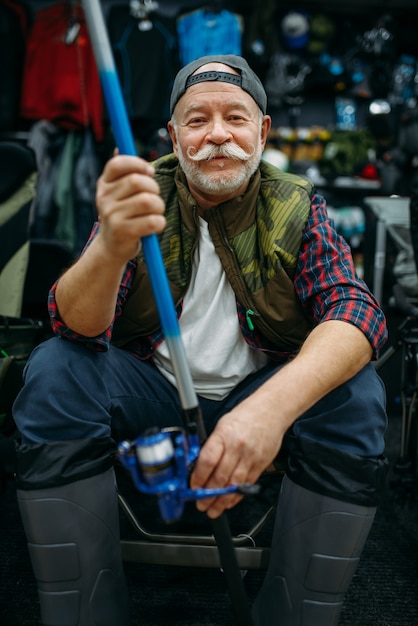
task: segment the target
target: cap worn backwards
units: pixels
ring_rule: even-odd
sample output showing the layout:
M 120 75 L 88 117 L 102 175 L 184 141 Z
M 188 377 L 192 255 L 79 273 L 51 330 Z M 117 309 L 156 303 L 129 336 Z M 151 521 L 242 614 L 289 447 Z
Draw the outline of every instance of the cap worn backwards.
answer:
M 173 85 L 170 102 L 170 114 L 171 116 L 177 103 L 189 87 L 202 82 L 220 81 L 239 86 L 251 96 L 260 108 L 263 114 L 266 114 L 267 104 L 267 97 L 263 86 L 259 78 L 249 66 L 245 59 L 236 55 L 213 55 L 201 57 L 191 62 L 185 66 L 178 72 Z M 239 74 L 235 74 L 213 70 L 200 72 L 195 74 L 196 70 L 209 63 L 220 63 L 226 65 L 239 72 Z

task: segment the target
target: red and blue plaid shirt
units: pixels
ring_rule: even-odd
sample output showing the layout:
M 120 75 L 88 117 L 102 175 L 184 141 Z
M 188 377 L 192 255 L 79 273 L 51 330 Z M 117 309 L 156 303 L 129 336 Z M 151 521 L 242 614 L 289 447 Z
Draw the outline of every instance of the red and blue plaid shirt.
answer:
M 366 285 L 356 274 L 349 246 L 346 242 L 336 231 L 327 214 L 326 203 L 321 195 L 313 194 L 311 201 L 311 209 L 303 235 L 294 278 L 294 287 L 308 320 L 315 325 L 327 320 L 343 320 L 356 326 L 365 334 L 373 348 L 375 358 L 387 339 L 387 329 L 384 315 L 378 303 Z M 92 338 L 81 336 L 64 325 L 58 314 L 55 298 L 56 283 L 49 293 L 49 312 L 54 333 L 97 350 L 107 350 L 111 341 L 113 324 L 99 336 Z M 257 331 L 249 329 L 246 320 L 246 313 L 243 307 L 237 302 L 238 317 L 242 332 L 247 342 L 255 348 L 263 350 L 276 360 L 285 360 L 292 354 L 280 352 Z M 124 347 L 143 360 L 150 357 L 155 346 L 163 340 L 163 331 L 151 337 L 137 339 Z M 122 314 L 123 306 L 128 294 L 136 268 L 136 259 L 128 263 L 120 286 L 115 313 L 115 318 Z M 98 222 L 94 227 L 87 246 L 97 234 L 99 226 Z M 179 307 L 178 314 L 182 313 Z

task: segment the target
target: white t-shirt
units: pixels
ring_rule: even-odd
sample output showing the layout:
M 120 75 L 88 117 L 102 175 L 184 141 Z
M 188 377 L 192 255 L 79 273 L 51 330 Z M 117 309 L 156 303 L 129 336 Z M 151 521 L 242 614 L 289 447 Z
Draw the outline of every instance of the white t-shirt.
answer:
M 267 362 L 268 358 L 265 354 L 250 347 L 245 341 L 240 331 L 237 313 L 235 295 L 227 279 L 209 233 L 207 222 L 200 217 L 200 240 L 195 252 L 190 286 L 184 298 L 183 309 L 179 324 L 185 351 L 196 393 L 208 399 L 221 400 L 240 382 L 248 375 L 259 369 Z M 159 370 L 172 384 L 176 384 L 166 341 L 159 345 L 154 354 L 154 361 Z

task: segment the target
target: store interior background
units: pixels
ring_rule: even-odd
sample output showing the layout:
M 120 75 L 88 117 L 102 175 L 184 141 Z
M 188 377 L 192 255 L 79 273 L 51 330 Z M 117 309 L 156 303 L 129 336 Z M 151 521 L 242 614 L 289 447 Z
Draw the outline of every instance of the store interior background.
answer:
M 264 81 L 269 99 L 269 111 L 273 122 L 266 156 L 288 171 L 308 176 L 326 196 L 331 215 L 352 247 L 358 271 L 372 286 L 373 276 L 374 223 L 362 201 L 369 195 L 408 195 L 418 143 L 417 5 L 413 0 L 388 1 L 354 0 L 349 3 L 334 1 L 219 0 L 207 3 L 194 0 L 152 1 L 102 0 L 103 10 L 139 155 L 150 160 L 172 149 L 166 130 L 170 86 L 178 68 L 192 58 L 211 51 L 241 52 Z M 30 229 L 30 239 L 50 238 L 61 241 L 78 254 L 94 220 L 94 182 L 106 159 L 113 153 L 114 139 L 93 71 L 91 57 L 80 53 L 80 34 L 72 40 L 82 13 L 79 2 L 57 2 L 42 0 L 2 0 L 0 55 L 9 61 L 0 67 L 0 141 L 16 141 L 35 146 L 39 174 L 38 187 L 47 184 L 51 190 L 46 200 L 41 191 L 33 205 Z M 84 195 L 77 187 L 79 180 L 76 176 L 78 157 L 86 157 L 87 169 L 83 181 L 88 188 Z M 56 163 L 71 152 L 74 166 L 64 173 Z M 34 36 L 34 24 L 50 19 L 53 25 Z M 54 191 L 56 185 L 65 185 L 67 196 L 58 200 Z M 220 27 L 227 15 L 236 17 L 220 35 Z M 78 195 L 84 196 L 81 209 L 77 202 Z M 60 37 L 61 47 L 51 39 Z
M 409 196 L 411 180 L 418 170 L 418 6 L 416 0 L 330 0 L 310 1 L 248 0 L 201 2 L 194 0 L 152 0 L 101 0 L 139 155 L 151 160 L 172 150 L 166 128 L 171 83 L 178 68 L 193 55 L 212 53 L 215 40 L 221 53 L 240 52 L 263 79 L 269 99 L 269 112 L 273 122 L 265 157 L 284 169 L 310 178 L 326 198 L 331 217 L 351 246 L 358 272 L 373 288 L 376 238 L 376 217 L 367 204 L 366 197 Z M 94 182 L 115 144 L 102 98 L 92 67 L 81 40 L 83 20 L 79 2 L 42 0 L 0 0 L 0 160 L 3 177 L 9 177 L 7 147 L 12 143 L 34 151 L 38 176 L 37 191 L 31 207 L 28 236 L 32 246 L 20 317 L 46 320 L 46 292 L 51 282 L 80 251 L 95 219 Z M 402 572 L 397 578 L 406 590 L 409 612 L 398 617 L 379 618 L 382 603 L 372 602 L 374 613 L 363 621 L 353 604 L 360 603 L 362 615 L 365 609 L 356 592 L 351 599 L 354 608 L 342 616 L 348 626 L 365 626 L 373 622 L 389 626 L 412 624 L 418 620 L 418 604 L 409 591 L 418 579 L 416 563 L 407 568 L 407 552 L 417 557 L 418 542 L 413 532 L 418 515 L 415 496 L 412 503 L 395 505 L 396 524 L 404 534 Z M 389 446 L 394 463 L 399 452 L 402 352 L 397 351 L 379 371 L 386 385 L 391 426 Z M 389 345 L 395 345 L 405 314 L 393 305 L 394 268 L 399 258 L 399 246 L 388 236 L 381 303 L 388 317 Z M 11 519 L 19 524 L 7 497 L 13 482 L 14 458 L 9 445 L 14 436 L 8 417 L 0 426 L 2 490 L 0 505 L 6 501 Z M 9 626 L 30 625 L 29 606 L 20 613 L 3 595 L 0 607 Z M 43 41 L 42 51 L 32 38 L 36 22 L 50 15 L 57 21 L 49 31 L 59 42 Z M 212 35 L 226 16 L 237 18 L 231 21 L 234 37 Z M 11 573 L 3 587 L 11 590 L 20 561 L 6 553 Z M 179 23 L 201 26 L 181 40 Z M 43 331 L 23 340 L 24 349 L 44 336 Z M 49 242 L 56 248 L 40 260 L 36 255 Z M 5 338 L 4 328 L 14 320 L 2 317 L 0 338 Z M 29 598 L 35 597 L 28 574 L 20 581 L 29 586 Z M 0 376 L 0 409 L 6 392 Z M 15 552 L 29 570 L 22 547 Z M 23 344 L 17 340 L 14 345 L 18 358 Z M 414 303 L 418 288 L 414 287 L 408 297 Z M 363 572 L 362 584 L 369 584 L 368 571 Z M 4 523 L 6 509 L 0 509 L 0 523 Z M 398 502 L 397 492 L 392 490 L 390 497 Z M 393 594 L 384 592 L 394 605 Z M 377 547 L 369 544 L 370 556 Z M 237 40 L 236 24 L 241 32 Z M 389 529 L 386 515 L 383 525 Z

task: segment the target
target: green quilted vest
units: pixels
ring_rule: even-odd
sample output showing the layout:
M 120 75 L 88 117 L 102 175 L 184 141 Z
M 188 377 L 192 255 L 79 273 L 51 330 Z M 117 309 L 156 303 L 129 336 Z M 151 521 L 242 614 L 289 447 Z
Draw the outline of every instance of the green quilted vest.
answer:
M 266 163 L 262 162 L 244 195 L 205 211 L 211 236 L 225 272 L 238 300 L 251 318 L 250 323 L 280 350 L 293 351 L 302 343 L 310 329 L 294 290 L 293 278 L 302 236 L 310 209 L 310 194 L 313 186 L 305 179 L 280 171 Z M 182 300 L 190 280 L 194 248 L 198 241 L 198 208 L 188 189 L 184 175 L 178 166 L 178 161 L 172 154 L 155 161 L 155 177 L 166 205 L 167 227 L 158 239 L 175 305 Z M 122 345 L 137 337 L 148 336 L 159 330 L 160 324 L 143 255 L 139 254 L 135 278 L 121 317 L 114 323 L 113 342 L 117 345 Z M 221 318 L 213 323 L 222 323 Z

